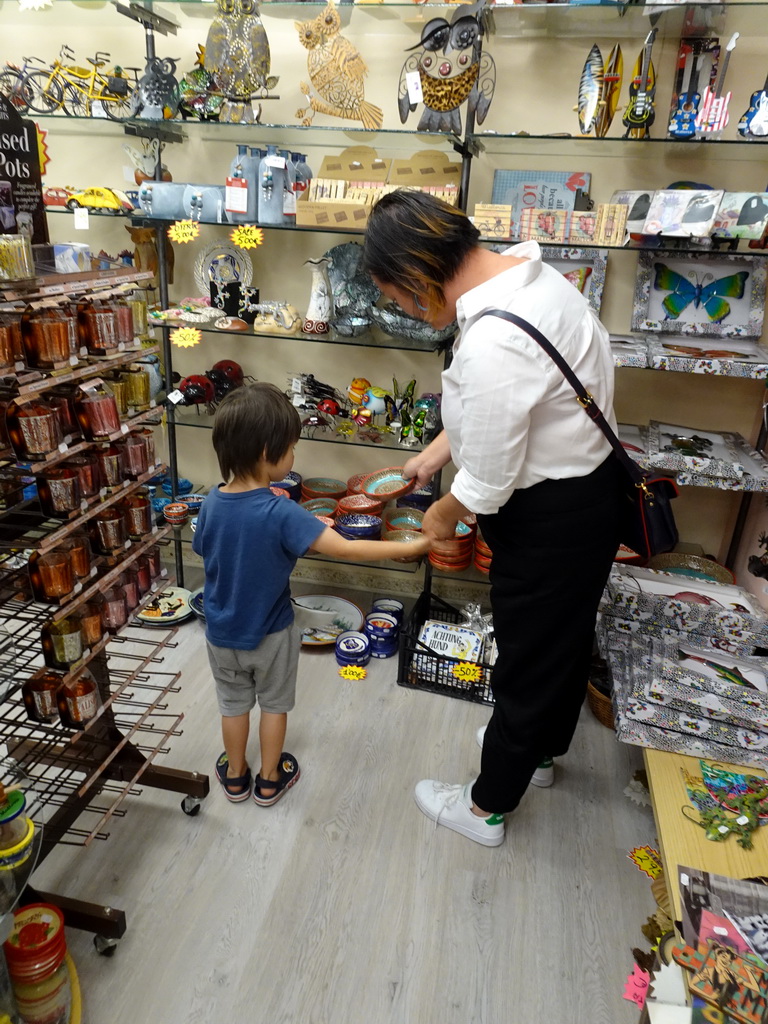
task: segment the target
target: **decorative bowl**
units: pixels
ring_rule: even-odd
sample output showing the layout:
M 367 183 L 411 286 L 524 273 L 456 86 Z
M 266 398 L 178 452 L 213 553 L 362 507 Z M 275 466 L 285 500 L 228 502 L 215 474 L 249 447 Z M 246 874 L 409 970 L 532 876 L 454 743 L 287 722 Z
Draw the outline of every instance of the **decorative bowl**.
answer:
M 333 518 L 327 516 L 317 515 L 316 518 L 320 522 L 325 526 L 329 528 L 333 528 L 335 526 L 335 522 Z
M 431 505 L 433 493 L 431 484 L 425 487 L 413 491 L 397 499 L 396 503 L 397 507 L 409 507 L 418 508 L 425 511 Z
M 424 514 L 421 510 L 413 509 L 394 508 L 386 511 L 383 517 L 385 531 L 407 530 L 420 531 L 423 523 Z
M 396 529 L 387 532 L 384 539 L 387 541 L 395 541 L 406 545 L 420 539 L 422 535 L 419 531 L 408 529 Z M 415 561 L 421 557 L 421 555 L 414 555 L 396 559 L 396 561 L 403 562 Z
M 339 533 L 351 539 L 374 539 L 380 536 L 382 525 L 381 517 L 361 514 L 343 514 L 338 516 L 335 521 L 335 527 Z
M 403 467 L 388 467 L 370 474 L 363 479 L 361 486 L 362 492 L 370 497 L 378 498 L 387 501 L 398 498 L 412 490 L 415 485 L 415 479 L 405 479 L 402 474 Z
M 359 473 L 351 476 L 347 481 L 347 494 L 349 495 L 362 493 L 361 486 L 367 474 L 363 473 Z
M 205 621 L 203 598 L 203 586 L 190 593 L 189 602 L 190 607 L 197 617 L 204 621 Z
M 189 515 L 189 508 L 185 503 L 179 502 L 170 502 L 163 510 L 163 514 L 167 522 L 177 525 L 186 522 Z
M 289 471 L 281 481 L 271 481 L 271 486 L 280 487 L 286 490 L 291 498 L 296 501 L 300 500 L 302 480 L 301 475 L 293 471 Z
M 301 492 L 303 500 L 321 497 L 331 497 L 338 500 L 346 495 L 346 485 L 343 481 L 332 478 L 328 478 L 316 477 L 303 480 Z
M 190 493 L 193 489 L 193 485 L 191 481 L 185 478 L 178 478 L 176 492 L 180 495 L 185 495 Z M 169 495 L 173 495 L 172 481 L 167 473 L 161 479 L 161 486 L 163 491 Z M 156 481 L 153 477 L 151 482 Z
M 280 497 L 284 497 L 290 500 L 290 495 L 287 490 L 281 487 L 275 486 L 270 486 L 270 490 L 273 495 Z
M 184 504 L 186 504 L 191 512 L 198 512 L 206 496 L 205 494 L 189 494 L 184 496 Z
M 338 500 L 328 497 L 319 497 L 301 501 L 300 505 L 308 511 L 315 515 L 332 518 L 336 516 L 338 509 Z
M 380 515 L 383 508 L 382 502 L 361 493 L 349 494 L 340 499 L 338 504 L 339 512 L 343 514 L 349 514 Z
M 692 554 L 681 552 L 671 552 L 654 556 L 647 562 L 648 568 L 691 578 L 706 580 L 726 584 L 735 584 L 735 577 L 731 571 L 714 560 Z

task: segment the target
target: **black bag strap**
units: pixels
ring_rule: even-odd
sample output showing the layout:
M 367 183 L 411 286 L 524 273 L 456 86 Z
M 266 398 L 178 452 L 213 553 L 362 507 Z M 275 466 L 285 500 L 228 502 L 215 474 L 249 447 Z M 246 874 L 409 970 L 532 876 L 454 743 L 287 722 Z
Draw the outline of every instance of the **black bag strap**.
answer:
M 611 445 L 617 457 L 634 481 L 638 484 L 646 478 L 642 470 L 626 452 L 619 439 L 608 423 L 593 397 L 586 389 L 561 354 L 539 330 L 523 318 L 513 313 L 499 309 L 491 309 L 482 315 L 491 315 L 507 320 L 532 337 L 555 363 L 575 392 L 579 403 L 590 418 L 601 430 Z

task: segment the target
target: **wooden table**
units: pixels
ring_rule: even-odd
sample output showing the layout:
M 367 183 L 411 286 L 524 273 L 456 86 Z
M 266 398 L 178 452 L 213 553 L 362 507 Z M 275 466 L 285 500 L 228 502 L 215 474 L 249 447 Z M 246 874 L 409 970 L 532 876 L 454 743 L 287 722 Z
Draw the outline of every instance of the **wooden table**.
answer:
M 732 835 L 722 842 L 714 842 L 706 839 L 703 829 L 683 816 L 681 808 L 689 803 L 681 768 L 685 768 L 689 774 L 700 777 L 700 759 L 646 748 L 644 754 L 665 876 L 674 908 L 674 920 L 681 920 L 681 906 L 678 878 L 678 865 L 698 869 L 739 879 L 749 877 L 768 875 L 768 825 L 759 827 L 753 834 L 753 850 L 745 850 L 737 844 L 736 837 Z M 754 768 L 722 763 L 722 767 L 746 774 L 766 776 L 766 773 Z

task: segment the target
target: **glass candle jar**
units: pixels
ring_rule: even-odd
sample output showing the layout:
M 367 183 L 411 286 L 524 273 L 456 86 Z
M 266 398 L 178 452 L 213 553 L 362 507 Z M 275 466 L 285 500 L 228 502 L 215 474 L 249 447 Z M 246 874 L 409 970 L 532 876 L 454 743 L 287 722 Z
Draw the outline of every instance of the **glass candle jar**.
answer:
M 83 579 L 89 575 L 91 566 L 91 548 L 87 536 L 83 533 L 74 533 L 60 545 L 61 550 L 67 551 L 73 574 L 77 579 Z
M 149 560 L 146 555 L 141 555 L 134 564 L 134 566 L 137 576 L 139 591 L 142 597 L 149 592 L 151 585 L 151 573 Z
M 54 622 L 49 622 L 43 627 L 45 648 L 45 635 L 50 639 L 50 649 L 55 667 L 68 667 L 75 663 L 82 657 L 83 647 L 79 621 L 73 616 L 69 616 Z
M 118 410 L 121 415 L 126 415 L 128 411 L 127 390 L 127 386 L 125 382 L 122 378 L 115 377 L 109 379 L 107 383 L 115 398 Z
M 133 312 L 129 305 L 123 300 L 119 300 L 112 304 L 112 308 L 115 314 L 116 328 L 118 343 L 132 348 L 134 339 L 133 318 Z
M 40 313 L 32 316 L 28 321 L 23 322 L 22 335 L 26 365 L 36 368 L 49 368 L 68 363 L 70 358 L 69 326 L 66 318 L 60 315 L 51 315 L 47 313 Z
M 106 436 L 120 430 L 121 423 L 115 397 L 102 381 L 98 385 L 80 390 L 75 400 L 75 405 L 82 430 L 85 437 L 90 440 Z
M 66 550 L 56 550 L 40 556 L 31 563 L 30 567 L 34 566 L 39 574 L 44 598 L 49 599 L 61 598 L 71 593 L 74 588 L 74 576 L 69 554 Z
M 75 616 L 79 622 L 82 640 L 84 648 L 91 648 L 100 641 L 104 633 L 102 622 L 102 600 L 92 600 L 81 605 Z
M 124 595 L 127 611 L 130 612 L 137 607 L 141 598 L 138 582 L 138 574 L 134 568 L 128 568 L 122 573 L 118 579 L 118 585 L 122 590 Z
M 124 547 L 126 539 L 126 534 L 124 518 L 120 510 L 109 508 L 95 516 L 93 521 L 95 529 L 97 549 L 104 554 L 110 554 Z
M 87 498 L 95 496 L 99 492 L 101 484 L 101 476 L 98 456 L 92 452 L 85 452 L 69 458 L 63 465 L 76 471 L 79 479 L 81 496 Z
M 73 468 L 55 466 L 35 476 L 41 508 L 47 516 L 60 517 L 66 517 L 69 513 L 79 509 L 81 500 L 79 473 Z
M 120 448 L 123 454 L 123 463 L 125 475 L 129 477 L 136 478 L 147 472 L 149 465 L 147 457 L 147 447 L 143 438 L 131 434 L 121 441 L 116 442 L 116 447 Z
M 121 378 L 126 382 L 128 406 L 140 411 L 147 410 L 150 406 L 150 381 L 149 374 L 142 370 L 123 373 Z
M 156 464 L 157 460 L 155 440 L 155 436 L 154 431 L 150 428 L 142 428 L 131 433 L 131 437 L 141 438 L 145 446 L 147 454 L 147 459 L 148 467 L 152 467 Z
M 118 345 L 115 314 L 112 310 L 92 307 L 80 310 L 79 317 L 80 324 L 83 328 L 84 340 L 90 354 L 105 354 L 116 349 Z
M 154 545 L 146 550 L 144 557 L 148 563 L 150 574 L 152 580 L 156 579 L 160 575 L 162 568 L 160 546 Z
M 50 670 L 40 670 L 23 683 L 22 690 L 22 699 L 28 716 L 32 721 L 41 722 L 52 722 L 58 720 L 58 713 L 56 693 L 62 681 L 63 676 Z
M 21 316 L 13 314 L 0 314 L 0 369 L 6 369 L 14 366 L 17 360 L 23 359 L 23 352 L 21 330 Z
M 97 450 L 96 455 L 99 466 L 101 478 L 107 487 L 116 487 L 121 485 L 123 480 L 123 458 L 122 451 L 113 445 L 103 448 Z
M 36 400 L 20 405 L 10 404 L 8 408 L 6 418 L 10 439 L 17 457 L 22 460 L 43 458 L 55 451 L 63 440 L 56 413 L 45 400 Z
M 148 328 L 147 303 L 145 299 L 140 299 L 132 298 L 127 300 L 127 303 L 132 312 L 133 324 L 133 333 L 134 337 L 142 337 L 147 334 Z
M 103 603 L 101 607 L 102 625 L 105 630 L 111 633 L 117 632 L 127 621 L 128 612 L 124 590 L 113 587 L 102 593 Z
M 81 432 L 77 419 L 74 407 L 73 397 L 61 394 L 51 394 L 48 398 L 48 402 L 55 412 L 57 417 L 62 435 L 67 436 L 79 437 Z
M 101 705 L 101 700 L 96 682 L 90 674 L 83 671 L 60 687 L 57 696 L 58 709 L 60 718 L 65 727 L 73 729 L 81 729 L 96 716 Z
M 152 528 L 152 509 L 150 500 L 146 497 L 133 495 L 121 503 L 127 531 L 130 536 L 135 538 L 142 537 L 150 533 Z

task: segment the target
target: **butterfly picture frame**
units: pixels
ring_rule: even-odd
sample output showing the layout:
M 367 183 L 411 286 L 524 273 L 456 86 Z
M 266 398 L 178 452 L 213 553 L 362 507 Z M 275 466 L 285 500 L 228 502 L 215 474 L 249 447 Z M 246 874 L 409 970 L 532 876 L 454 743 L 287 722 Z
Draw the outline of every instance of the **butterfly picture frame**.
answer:
M 677 335 L 724 338 L 759 338 L 762 333 L 766 292 L 766 270 L 764 262 L 748 255 L 714 255 L 710 253 L 691 253 L 683 256 L 673 251 L 655 250 L 639 254 L 631 327 L 632 331 L 660 335 Z
M 597 316 L 600 314 L 607 265 L 608 251 L 592 248 L 564 248 L 542 246 L 541 250 L 543 261 L 561 273 L 582 293 Z

